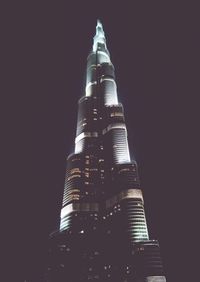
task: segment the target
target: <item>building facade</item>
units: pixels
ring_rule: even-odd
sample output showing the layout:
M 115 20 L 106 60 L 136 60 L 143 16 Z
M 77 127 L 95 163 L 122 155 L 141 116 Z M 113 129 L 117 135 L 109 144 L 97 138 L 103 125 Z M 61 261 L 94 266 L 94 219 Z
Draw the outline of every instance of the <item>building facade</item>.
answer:
M 117 90 L 114 67 L 111 61 L 109 52 L 107 48 L 105 36 L 101 22 L 97 20 L 96 32 L 93 43 L 93 47 L 87 58 L 86 83 L 85 94 L 78 102 L 78 117 L 74 152 L 67 159 L 65 182 L 62 207 L 60 217 L 60 229 L 49 236 L 48 264 L 46 274 L 46 281 L 53 282 L 105 281 L 122 282 L 161 282 L 166 281 L 163 271 L 158 241 L 149 238 L 144 208 L 144 202 L 139 180 L 137 164 L 135 160 L 130 159 L 123 105 L 118 102 Z

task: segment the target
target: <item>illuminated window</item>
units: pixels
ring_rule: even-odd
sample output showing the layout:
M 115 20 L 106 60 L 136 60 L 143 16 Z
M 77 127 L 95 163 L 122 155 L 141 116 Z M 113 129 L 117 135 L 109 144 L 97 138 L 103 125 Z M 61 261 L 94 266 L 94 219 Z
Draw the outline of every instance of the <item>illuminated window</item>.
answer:
M 98 171 L 98 169 L 96 168 L 93 168 L 89 169 L 89 171 Z
M 72 162 L 79 161 L 80 161 L 80 158 L 75 158 L 71 160 Z
M 123 113 L 119 112 L 114 112 L 110 114 L 111 117 L 115 116 L 119 117 L 123 117 Z
M 67 246 L 64 244 L 60 245 L 58 245 L 58 247 L 63 248 L 65 248 Z
M 120 175 L 121 172 L 128 171 L 132 171 L 132 169 L 128 168 L 124 168 L 122 169 L 118 172 Z

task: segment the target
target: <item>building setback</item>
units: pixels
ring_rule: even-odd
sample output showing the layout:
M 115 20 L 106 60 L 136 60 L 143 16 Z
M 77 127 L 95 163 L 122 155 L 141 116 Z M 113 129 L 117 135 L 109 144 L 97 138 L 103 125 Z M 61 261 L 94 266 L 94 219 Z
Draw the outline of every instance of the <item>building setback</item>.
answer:
M 93 43 L 93 47 L 87 58 L 87 65 L 85 95 L 78 101 L 78 116 L 75 143 L 75 151 L 67 159 L 64 193 L 60 219 L 60 229 L 52 233 L 49 238 L 49 244 L 47 268 L 45 279 L 49 282 L 74 282 L 95 281 L 104 282 L 108 281 L 119 282 L 161 282 L 166 281 L 163 271 L 158 240 L 150 240 L 145 216 L 143 195 L 141 190 L 136 160 L 130 159 L 123 105 L 118 102 L 117 90 L 114 67 L 111 61 L 109 52 L 107 48 L 105 36 L 101 22 L 97 20 L 96 32 Z

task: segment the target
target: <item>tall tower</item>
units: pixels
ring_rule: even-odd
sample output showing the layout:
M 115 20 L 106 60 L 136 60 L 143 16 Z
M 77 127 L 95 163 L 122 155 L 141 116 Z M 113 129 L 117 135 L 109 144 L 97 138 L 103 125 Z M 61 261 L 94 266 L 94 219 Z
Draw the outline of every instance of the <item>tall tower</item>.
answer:
M 107 48 L 105 36 L 101 22 L 97 20 L 96 33 L 93 39 L 93 47 L 87 58 L 86 83 L 84 96 L 78 101 L 78 117 L 74 153 L 68 156 L 67 161 L 64 192 L 60 220 L 60 229 L 50 235 L 49 242 L 48 268 L 46 278 L 50 282 L 62 282 L 67 281 L 72 282 L 97 281 L 104 282 L 108 281 L 123 282 L 161 282 L 166 281 L 163 272 L 158 241 L 150 240 L 145 216 L 143 195 L 141 190 L 136 161 L 130 158 L 126 127 L 123 106 L 118 101 L 114 67 L 111 61 L 109 52 Z

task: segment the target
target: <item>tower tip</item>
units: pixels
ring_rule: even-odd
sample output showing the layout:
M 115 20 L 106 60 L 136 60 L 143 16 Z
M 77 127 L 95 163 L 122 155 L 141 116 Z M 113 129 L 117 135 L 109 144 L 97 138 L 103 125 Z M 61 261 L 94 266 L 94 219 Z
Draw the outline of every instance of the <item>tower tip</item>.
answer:
M 100 20 L 101 19 L 97 19 L 97 27 L 100 26 L 98 27 L 102 27 L 102 24 Z
M 102 24 L 100 20 L 98 19 L 97 18 L 96 33 L 94 37 L 93 49 L 94 53 L 97 49 L 98 42 L 99 43 L 104 44 L 106 48 L 106 43 L 105 36 Z

